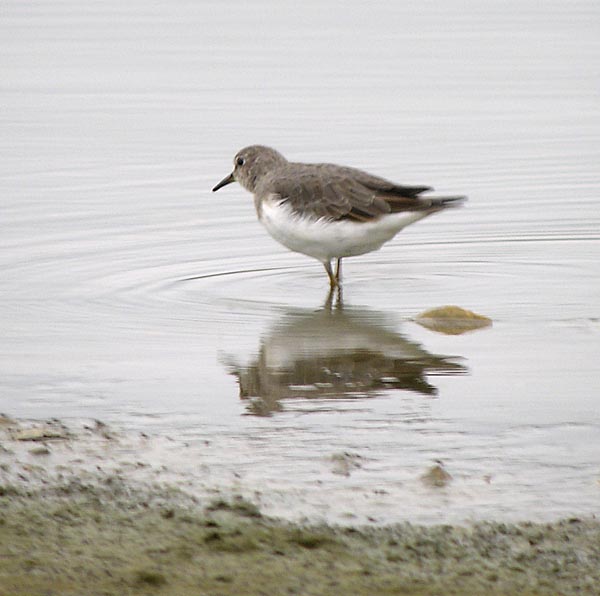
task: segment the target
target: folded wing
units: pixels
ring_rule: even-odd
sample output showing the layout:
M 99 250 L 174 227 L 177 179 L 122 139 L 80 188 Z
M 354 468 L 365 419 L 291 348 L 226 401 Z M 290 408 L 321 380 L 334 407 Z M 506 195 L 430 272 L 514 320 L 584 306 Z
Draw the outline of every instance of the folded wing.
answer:
M 465 197 L 450 197 L 428 198 L 419 196 L 432 188 L 425 186 L 409 186 L 399 185 L 359 170 L 327 164 L 299 164 L 289 163 L 290 171 L 270 182 L 271 188 L 296 212 L 315 217 L 336 220 L 370 221 L 392 213 L 408 211 L 436 211 L 460 202 Z

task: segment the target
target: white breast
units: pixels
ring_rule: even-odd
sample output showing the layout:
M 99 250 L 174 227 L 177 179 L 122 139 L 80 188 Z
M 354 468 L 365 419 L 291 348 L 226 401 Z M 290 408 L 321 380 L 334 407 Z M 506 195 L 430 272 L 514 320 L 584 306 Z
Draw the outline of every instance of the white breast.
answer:
M 387 215 L 375 221 L 359 222 L 346 220 L 333 221 L 322 218 L 303 217 L 293 212 L 288 205 L 277 200 L 263 200 L 258 211 L 259 219 L 273 238 L 291 250 L 302 253 L 324 262 L 335 258 L 360 255 L 379 249 L 383 244 L 391 239 L 402 229 L 426 216 L 427 212 L 410 212 Z

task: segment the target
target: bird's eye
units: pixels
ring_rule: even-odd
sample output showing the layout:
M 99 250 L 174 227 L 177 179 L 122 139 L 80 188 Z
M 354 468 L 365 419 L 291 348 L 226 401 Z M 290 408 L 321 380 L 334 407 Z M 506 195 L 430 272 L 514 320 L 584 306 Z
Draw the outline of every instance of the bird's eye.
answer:
M 243 166 L 245 162 L 244 158 L 242 157 L 238 157 L 236 161 L 236 164 L 239 166 Z

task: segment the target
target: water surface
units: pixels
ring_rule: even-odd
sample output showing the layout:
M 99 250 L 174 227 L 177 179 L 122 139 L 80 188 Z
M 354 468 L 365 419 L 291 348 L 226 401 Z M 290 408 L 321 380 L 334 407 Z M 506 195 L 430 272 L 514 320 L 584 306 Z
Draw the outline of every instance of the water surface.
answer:
M 213 487 L 233 488 L 259 500 L 267 512 L 344 521 L 459 521 L 473 518 L 540 519 L 598 512 L 600 500 L 600 310 L 600 113 L 598 69 L 600 10 L 596 2 L 438 2 L 363 4 L 269 3 L 106 2 L 91 5 L 67 1 L 56 4 L 5 2 L 0 21 L 0 148 L 0 411 L 25 418 L 95 419 L 155 437 L 154 462 L 166 462 L 192 491 Z M 326 307 L 327 279 L 319 264 L 278 246 L 257 223 L 250 196 L 235 184 L 214 195 L 209 189 L 230 171 L 233 153 L 249 143 L 272 144 L 292 160 L 344 162 L 408 184 L 431 184 L 444 192 L 469 194 L 467 207 L 418 222 L 377 253 L 346 261 L 343 309 Z M 420 311 L 453 303 L 493 318 L 493 328 L 457 336 L 438 335 L 411 321 Z M 440 459 L 454 480 L 441 491 L 425 487 L 419 477 Z

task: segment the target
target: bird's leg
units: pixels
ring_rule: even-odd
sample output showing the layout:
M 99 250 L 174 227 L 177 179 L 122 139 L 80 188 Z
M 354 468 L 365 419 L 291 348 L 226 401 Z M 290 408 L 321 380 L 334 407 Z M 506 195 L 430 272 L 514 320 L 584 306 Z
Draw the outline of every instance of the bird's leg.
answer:
M 339 286 L 338 285 L 337 279 L 333 272 L 330 261 L 326 261 L 324 262 L 323 263 L 324 267 L 328 275 L 330 283 L 330 288 L 333 289 Z
M 337 259 L 337 263 L 336 267 L 335 276 L 337 283 L 338 287 L 341 286 L 342 278 L 342 271 L 341 266 L 342 262 L 342 258 L 341 257 Z
M 342 287 L 340 283 L 337 287 L 336 300 L 336 306 L 337 310 L 342 310 L 343 308 L 343 302 Z
M 339 285 L 335 287 L 331 286 L 328 292 L 326 300 L 324 304 L 323 309 L 331 313 L 335 310 L 335 311 L 339 311 L 343 310 L 343 306 L 342 287 Z
M 333 302 L 336 292 L 335 293 L 335 288 L 331 287 L 330 286 L 326 300 L 323 307 L 325 311 L 332 312 Z

